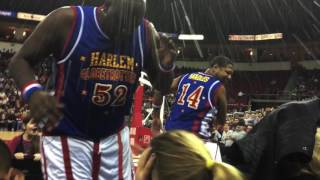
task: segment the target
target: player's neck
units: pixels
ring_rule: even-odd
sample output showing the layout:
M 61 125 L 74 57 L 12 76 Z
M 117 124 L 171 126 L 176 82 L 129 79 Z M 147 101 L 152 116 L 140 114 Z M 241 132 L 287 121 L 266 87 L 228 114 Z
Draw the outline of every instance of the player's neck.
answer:
M 204 73 L 211 75 L 214 75 L 211 69 L 207 68 L 209 69 L 206 69 Z

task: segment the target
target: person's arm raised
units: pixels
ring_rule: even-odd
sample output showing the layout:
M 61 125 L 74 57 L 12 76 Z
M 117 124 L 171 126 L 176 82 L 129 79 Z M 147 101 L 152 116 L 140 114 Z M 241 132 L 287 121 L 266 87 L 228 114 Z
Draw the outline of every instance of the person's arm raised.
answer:
M 175 46 L 172 40 L 169 39 L 163 35 L 159 35 L 151 23 L 147 24 L 147 29 L 148 34 L 147 35 L 149 40 L 148 44 L 150 44 L 150 48 L 151 52 L 150 59 L 147 59 L 145 64 L 146 64 L 145 68 L 153 86 L 156 90 L 160 91 L 162 95 L 168 94 L 170 92 L 170 88 L 172 81 L 174 77 L 175 61 L 177 55 Z

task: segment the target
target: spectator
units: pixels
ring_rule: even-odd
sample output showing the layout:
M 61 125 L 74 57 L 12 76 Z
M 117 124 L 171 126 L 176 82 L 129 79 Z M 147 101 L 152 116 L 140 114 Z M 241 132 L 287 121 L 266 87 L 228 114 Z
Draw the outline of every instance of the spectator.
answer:
M 7 146 L 4 142 L 0 140 L 0 178 L 2 180 L 23 180 L 25 179 L 23 173 L 13 168 L 11 168 L 11 159 L 10 152 Z
M 319 111 L 320 99 L 317 98 L 312 100 L 299 102 L 292 102 L 282 105 L 273 111 L 267 116 L 247 134 L 245 138 L 237 141 L 232 145 L 226 156 L 230 163 L 236 166 L 247 174 L 250 174 L 252 179 L 266 180 L 275 179 L 295 179 L 308 177 L 310 179 L 316 179 L 314 174 L 310 171 L 309 164 L 312 158 L 313 152 L 315 145 L 315 139 L 316 129 L 319 125 L 320 115 Z
M 221 142 L 225 147 L 230 147 L 232 145 L 233 141 L 231 137 L 231 136 L 233 132 L 234 131 L 230 130 L 229 125 L 227 124 L 224 125 L 224 130 L 222 135 Z
M 236 169 L 228 164 L 215 162 L 211 159 L 210 154 L 202 141 L 193 134 L 183 131 L 172 131 L 160 135 L 153 139 L 151 143 L 151 149 L 146 150 L 143 154 L 139 162 L 136 175 L 136 180 L 146 180 L 151 174 L 153 179 L 167 180 L 198 179 L 206 180 L 204 179 L 235 180 L 242 180 L 243 178 L 242 174 Z
M 245 129 L 245 125 L 243 121 L 240 121 L 236 126 L 235 130 L 233 133 L 232 131 L 231 138 L 233 141 L 237 141 L 245 137 L 247 133 L 246 133 Z
M 23 126 L 24 131 L 22 134 L 16 137 L 12 140 L 9 143 L 9 147 L 11 152 L 14 156 L 16 159 L 21 160 L 26 158 L 29 159 L 35 159 L 33 160 L 38 161 L 40 160 L 39 147 L 39 133 L 36 124 L 35 125 L 31 118 L 31 120 L 26 119 L 25 121 L 24 119 L 24 128 Z
M 28 117 L 24 117 L 25 120 L 23 130 L 24 128 L 24 132 L 23 134 L 16 137 L 11 141 L 10 140 L 9 146 L 10 150 L 14 157 L 13 163 L 13 167 L 22 171 L 25 173 L 26 179 L 35 180 L 41 180 L 42 178 L 41 167 L 40 161 L 41 157 L 39 151 L 40 150 L 39 145 L 40 140 L 39 137 L 39 133 L 37 130 L 36 124 L 34 123 L 32 119 L 30 120 L 26 118 Z

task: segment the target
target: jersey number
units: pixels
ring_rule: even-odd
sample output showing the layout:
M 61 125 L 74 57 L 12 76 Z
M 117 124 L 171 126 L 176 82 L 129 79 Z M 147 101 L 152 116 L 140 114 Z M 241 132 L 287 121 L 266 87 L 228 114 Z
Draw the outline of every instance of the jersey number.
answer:
M 125 105 L 126 101 L 126 97 L 128 90 L 126 86 L 124 85 L 120 85 L 116 86 L 113 90 L 113 86 L 110 84 L 106 84 L 96 83 L 95 86 L 92 98 L 92 102 L 97 105 L 100 106 L 104 106 L 109 105 L 114 107 L 118 106 L 122 106 Z M 112 92 L 113 94 L 113 95 L 111 94 Z
M 187 98 L 188 107 L 193 109 L 197 109 L 199 105 L 200 101 L 200 98 L 202 94 L 204 87 L 202 86 L 200 86 L 192 92 Z M 182 92 L 178 99 L 177 104 L 182 105 L 182 107 L 185 103 L 185 97 L 187 93 L 190 86 L 189 82 L 188 84 L 184 84 L 182 88 Z

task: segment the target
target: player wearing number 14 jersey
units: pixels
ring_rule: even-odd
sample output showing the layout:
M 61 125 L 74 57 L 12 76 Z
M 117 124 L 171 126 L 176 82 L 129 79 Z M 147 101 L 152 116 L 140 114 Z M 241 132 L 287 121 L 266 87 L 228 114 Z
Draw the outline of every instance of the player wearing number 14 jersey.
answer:
M 217 120 L 217 124 L 223 125 L 225 121 L 227 106 L 224 83 L 225 80 L 230 79 L 233 73 L 233 64 L 231 60 L 224 56 L 217 56 L 210 59 L 210 67 L 204 72 L 196 72 L 183 75 L 175 79 L 172 84 L 172 90 L 176 92 L 176 98 L 169 117 L 166 122 L 165 128 L 167 131 L 171 130 L 180 129 L 190 131 L 196 134 L 203 139 L 206 140 L 210 139 L 213 125 L 213 121 Z

